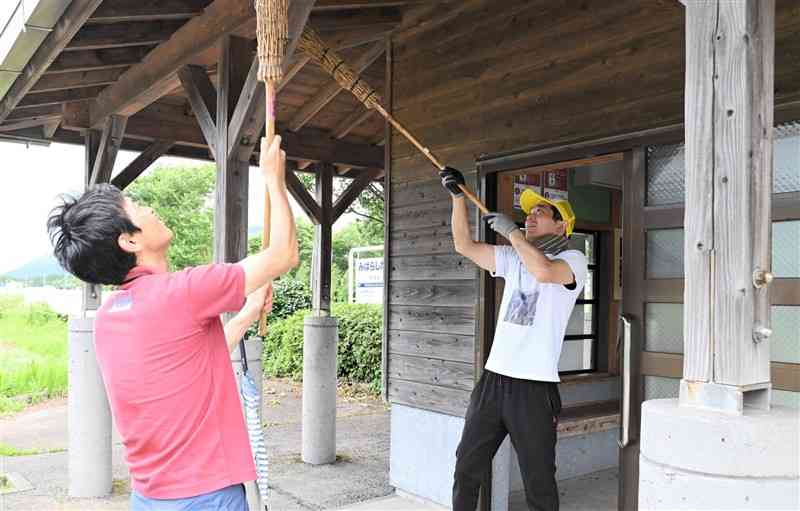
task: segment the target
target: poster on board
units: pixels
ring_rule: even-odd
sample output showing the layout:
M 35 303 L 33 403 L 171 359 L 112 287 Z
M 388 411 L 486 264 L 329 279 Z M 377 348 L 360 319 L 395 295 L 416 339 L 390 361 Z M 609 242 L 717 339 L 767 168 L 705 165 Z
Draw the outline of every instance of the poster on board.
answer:
M 560 169 L 556 170 L 545 172 L 542 195 L 546 198 L 552 200 L 568 200 L 568 169 Z
M 541 186 L 541 174 L 532 174 L 530 175 L 518 175 L 514 176 L 514 201 L 513 205 L 514 209 L 521 209 L 520 204 L 520 197 L 524 190 L 529 188 L 540 194 L 542 193 Z

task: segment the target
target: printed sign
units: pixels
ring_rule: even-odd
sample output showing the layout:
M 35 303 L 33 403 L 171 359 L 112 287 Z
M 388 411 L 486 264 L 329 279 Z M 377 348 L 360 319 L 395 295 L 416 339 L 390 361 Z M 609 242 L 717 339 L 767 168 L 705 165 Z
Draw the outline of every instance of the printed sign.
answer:
M 545 175 L 545 180 L 542 195 L 546 198 L 552 200 L 568 200 L 568 169 L 558 169 L 560 170 L 548 171 Z
M 516 209 L 521 209 L 520 200 L 521 195 L 525 189 L 531 189 L 535 192 L 541 194 L 541 174 L 533 174 L 531 175 L 522 175 L 514 176 L 514 200 L 513 207 Z
M 384 286 L 383 280 L 384 274 L 384 260 L 381 256 L 377 258 L 360 258 L 355 260 L 355 303 L 372 303 L 379 304 L 383 302 Z

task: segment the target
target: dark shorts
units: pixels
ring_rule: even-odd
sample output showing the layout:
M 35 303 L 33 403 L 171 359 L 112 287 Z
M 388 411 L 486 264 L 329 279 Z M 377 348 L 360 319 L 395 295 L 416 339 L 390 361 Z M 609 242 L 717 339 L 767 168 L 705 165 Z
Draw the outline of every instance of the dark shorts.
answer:
M 132 490 L 130 501 L 130 511 L 137 511 L 249 511 L 243 484 L 237 484 L 198 496 L 176 499 L 154 499 L 143 496 Z

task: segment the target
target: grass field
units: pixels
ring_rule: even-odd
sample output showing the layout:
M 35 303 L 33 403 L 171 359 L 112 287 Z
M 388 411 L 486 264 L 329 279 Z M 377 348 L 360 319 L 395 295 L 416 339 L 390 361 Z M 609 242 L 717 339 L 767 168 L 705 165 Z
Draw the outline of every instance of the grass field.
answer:
M 9 296 L 0 296 L 0 414 L 4 415 L 16 412 L 31 404 L 53 397 L 66 395 L 67 389 L 67 362 L 68 364 L 67 323 L 44 304 L 25 305 L 21 297 Z

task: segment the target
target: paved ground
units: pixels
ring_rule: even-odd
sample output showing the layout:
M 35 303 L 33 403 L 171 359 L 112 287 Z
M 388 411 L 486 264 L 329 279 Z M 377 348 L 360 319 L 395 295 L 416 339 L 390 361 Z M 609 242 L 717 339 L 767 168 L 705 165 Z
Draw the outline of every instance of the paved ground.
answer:
M 337 404 L 337 450 L 339 461 L 334 465 L 314 467 L 302 463 L 300 459 L 301 431 L 301 391 L 299 385 L 285 380 L 270 380 L 265 382 L 264 417 L 270 455 L 272 493 L 269 498 L 270 508 L 279 511 L 307 511 L 337 508 L 385 496 L 393 491 L 388 482 L 389 444 L 389 411 L 380 401 L 351 392 L 341 392 Z M 0 443 L 18 449 L 57 450 L 53 453 L 13 457 L 0 457 L 0 473 L 13 473 L 30 482 L 32 488 L 26 491 L 0 495 L 0 511 L 101 510 L 126 510 L 129 491 L 127 481 L 128 475 L 122 457 L 122 446 L 115 441 L 113 454 L 115 490 L 111 498 L 96 500 L 72 500 L 67 497 L 68 480 L 67 429 L 67 403 L 63 400 L 41 405 L 11 418 L 0 420 Z

